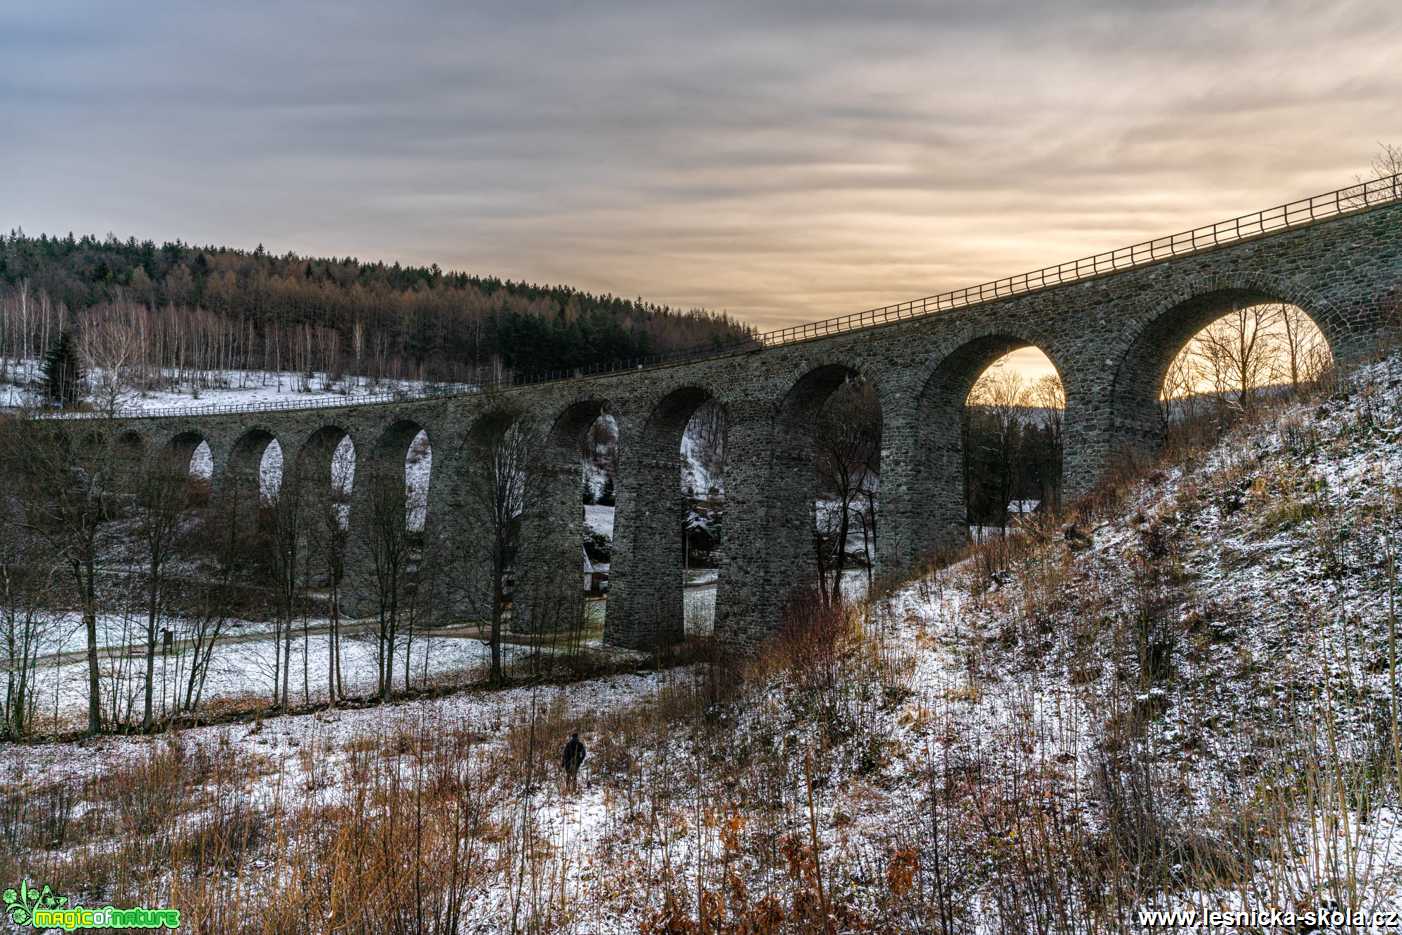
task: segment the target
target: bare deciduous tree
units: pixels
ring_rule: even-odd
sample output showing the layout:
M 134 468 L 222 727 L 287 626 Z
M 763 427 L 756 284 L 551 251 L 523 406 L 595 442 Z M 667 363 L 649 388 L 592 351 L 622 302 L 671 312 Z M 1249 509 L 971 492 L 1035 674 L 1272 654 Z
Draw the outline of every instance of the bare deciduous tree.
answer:
M 403 462 L 376 464 L 367 478 L 356 480 L 367 485 L 366 507 L 368 511 L 365 528 L 373 575 L 377 620 L 377 693 L 381 699 L 387 699 L 391 691 L 395 653 L 398 641 L 411 545 L 406 519 L 406 495 Z
M 5 672 L 5 693 L 0 702 L 0 736 L 20 740 L 30 733 L 36 707 L 36 670 L 39 656 L 50 649 L 53 641 L 55 617 L 45 604 L 52 592 L 57 568 L 40 540 L 30 534 L 21 521 L 20 506 L 12 496 L 0 500 L 0 634 Z
M 1186 349 L 1174 357 L 1166 372 L 1160 394 L 1160 405 L 1165 422 L 1171 422 L 1178 415 L 1188 418 L 1196 416 L 1201 387 L 1206 379 L 1201 360 L 1197 354 Z
M 1371 163 L 1371 167 L 1375 175 L 1379 177 L 1395 176 L 1402 173 L 1402 146 L 1384 142 L 1380 142 L 1378 151 Z
M 86 370 L 94 407 L 109 417 L 116 417 L 136 396 L 135 385 L 148 353 L 141 341 L 141 335 L 131 320 L 138 316 L 136 309 L 127 310 L 119 307 L 102 313 L 92 313 L 82 318 L 79 346 Z
M 1210 394 L 1222 415 L 1233 408 L 1249 412 L 1262 389 L 1275 384 L 1298 389 L 1316 382 L 1332 367 L 1332 356 L 1325 338 L 1313 320 L 1299 307 L 1285 303 L 1260 303 L 1238 307 L 1213 322 L 1188 341 L 1169 366 L 1159 395 L 1166 419 L 1195 417 L 1201 396 Z
M 306 596 L 305 568 L 301 565 L 308 515 L 308 486 L 296 464 L 284 464 L 284 473 L 275 490 L 266 491 L 261 494 L 263 511 L 267 521 L 267 542 L 276 586 L 278 614 L 275 626 L 275 651 L 273 697 L 274 703 L 287 707 L 290 682 L 291 648 L 297 617 L 304 608 Z
M 1280 343 L 1277 336 L 1279 305 L 1251 304 L 1236 307 L 1204 328 L 1193 340 L 1207 376 L 1221 404 L 1233 404 L 1248 412 L 1254 407 L 1258 390 L 1271 382 L 1280 353 Z
M 88 675 L 88 731 L 95 734 L 102 730 L 98 627 L 99 601 L 98 577 L 108 556 L 98 543 L 99 531 L 117 511 L 119 486 L 114 467 L 121 462 L 114 456 L 115 440 L 111 424 L 104 419 L 84 424 L 82 432 L 70 432 L 68 424 L 18 418 L 8 421 L 7 429 L 18 434 L 0 449 L 11 460 L 9 474 L 21 489 L 22 519 L 25 528 L 44 538 L 58 561 L 70 570 L 78 597 L 86 640 Z
M 1065 389 L 1059 375 L 1053 373 L 1044 375 L 1033 381 L 1025 397 L 1029 405 L 1036 410 L 1048 431 L 1047 462 L 1042 465 L 1041 475 L 1044 500 L 1048 501 L 1054 511 L 1060 511 L 1060 478 L 1062 469 L 1063 431 L 1066 403 Z
M 817 460 L 820 491 L 833 496 L 833 508 L 820 513 L 815 539 L 819 591 L 826 603 L 836 605 L 842 602 L 841 582 L 848 560 L 847 544 L 854 515 L 863 528 L 864 538 L 870 524 L 873 481 L 879 469 L 881 422 L 880 406 L 873 387 L 865 382 L 849 382 L 834 392 L 819 414 L 816 436 Z
M 1280 334 L 1277 367 L 1279 373 L 1277 381 L 1288 381 L 1294 390 L 1315 383 L 1332 364 L 1332 358 L 1321 331 L 1304 311 L 1293 305 L 1282 304 L 1277 307 L 1276 318 Z
M 508 578 L 513 569 L 527 512 L 535 500 L 545 472 L 541 460 L 543 442 L 533 422 L 521 415 L 480 443 L 468 467 L 466 486 L 468 510 L 476 526 L 487 538 L 486 556 L 490 580 L 488 644 L 491 658 L 491 680 L 499 685 L 504 679 L 502 665 L 502 637 L 511 594 Z
M 168 562 L 177 549 L 188 502 L 189 463 L 175 451 L 160 451 L 146 464 L 136 451 L 124 452 L 125 469 L 132 474 L 127 481 L 133 488 L 138 531 L 143 548 L 146 567 L 146 597 L 145 686 L 142 729 L 149 732 L 153 726 L 153 698 L 157 639 L 160 626 Z
M 1017 434 L 1020 427 L 1020 411 L 1028 407 L 1028 387 L 1021 373 L 1011 367 L 995 365 L 986 370 L 973 385 L 967 398 L 966 414 L 968 407 L 978 407 L 993 420 L 996 431 L 990 441 L 996 448 L 994 462 L 999 466 L 999 477 L 991 479 L 1000 507 L 1001 525 L 1006 527 L 1008 520 L 1007 508 L 1015 487 L 1015 480 L 1019 472 Z
M 246 491 L 241 485 L 224 485 L 224 491 L 201 514 L 198 538 L 211 549 L 215 567 L 208 579 L 186 603 L 179 619 L 181 630 L 177 645 L 176 708 L 188 714 L 198 709 L 220 637 L 232 615 L 235 596 L 234 577 L 245 561 L 249 543 L 241 522 L 246 512 L 238 497 Z M 183 664 L 187 652 L 189 656 L 188 668 Z
M 311 483 L 307 496 L 308 508 L 306 563 L 315 570 L 307 573 L 308 585 L 314 575 L 324 580 L 327 594 L 328 629 L 327 634 L 327 696 L 333 705 L 345 696 L 341 666 L 341 620 L 340 597 L 345 574 L 345 559 L 348 534 L 349 480 L 345 466 L 333 458 L 333 469 L 330 485 Z

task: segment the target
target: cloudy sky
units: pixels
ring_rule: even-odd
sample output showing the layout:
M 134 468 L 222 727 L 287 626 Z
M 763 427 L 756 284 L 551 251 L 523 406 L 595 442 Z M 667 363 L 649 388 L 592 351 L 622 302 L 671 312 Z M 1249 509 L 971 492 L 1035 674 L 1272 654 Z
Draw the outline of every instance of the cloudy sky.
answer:
M 1010 274 L 1334 188 L 1365 171 L 1381 140 L 1402 142 L 1402 2 L 1232 2 L 984 0 L 978 3 L 690 2 L 518 2 L 130 3 L 46 1 L 0 5 L 0 225 L 38 233 L 89 232 L 416 262 L 728 311 L 765 328 L 840 314 Z

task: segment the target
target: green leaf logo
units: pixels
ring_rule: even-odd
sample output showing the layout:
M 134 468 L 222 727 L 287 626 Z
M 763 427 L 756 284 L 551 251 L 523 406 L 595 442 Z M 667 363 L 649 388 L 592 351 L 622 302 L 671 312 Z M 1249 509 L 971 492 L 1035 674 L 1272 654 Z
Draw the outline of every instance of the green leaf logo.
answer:
M 31 889 L 26 881 L 22 881 L 18 891 L 13 888 L 7 888 L 2 895 L 5 903 L 5 911 L 12 923 L 19 925 L 28 925 L 32 921 L 34 912 L 37 908 L 60 909 L 67 905 L 67 897 L 55 894 L 47 884 L 39 890 Z

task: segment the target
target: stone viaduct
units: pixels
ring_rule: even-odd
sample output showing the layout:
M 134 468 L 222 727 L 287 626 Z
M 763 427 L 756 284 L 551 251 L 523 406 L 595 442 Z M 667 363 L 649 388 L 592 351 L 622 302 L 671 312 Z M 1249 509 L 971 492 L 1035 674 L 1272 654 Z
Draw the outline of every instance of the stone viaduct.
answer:
M 423 430 L 433 446 L 426 528 L 454 557 L 453 580 L 462 584 L 461 610 L 471 614 L 484 586 L 484 530 L 473 521 L 464 476 L 485 445 L 523 415 L 543 427 L 550 468 L 536 496 L 520 562 L 518 613 L 545 613 L 542 595 L 553 585 L 578 602 L 582 519 L 579 451 L 583 435 L 602 412 L 616 419 L 620 445 L 614 551 L 604 639 L 611 644 L 642 648 L 681 638 L 683 621 L 681 435 L 697 406 L 714 399 L 727 411 L 726 519 L 717 597 L 716 634 L 729 647 L 744 650 L 772 630 L 795 583 L 810 580 L 816 480 L 813 434 L 817 410 L 843 382 L 857 377 L 874 385 L 883 412 L 877 571 L 892 574 L 965 537 L 959 413 L 974 379 L 994 360 L 1016 347 L 1036 346 L 1057 366 L 1066 390 L 1063 485 L 1067 498 L 1085 492 L 1120 453 L 1154 446 L 1161 434 L 1157 394 L 1171 359 L 1195 332 L 1236 304 L 1276 301 L 1296 304 L 1314 318 L 1341 366 L 1366 361 L 1390 337 L 1402 298 L 1402 202 L 1396 177 L 970 290 L 765 336 L 749 347 L 681 362 L 452 396 L 276 411 L 176 412 L 123 420 L 152 450 L 210 445 L 216 487 L 255 471 L 265 448 L 276 439 L 288 461 L 330 482 L 330 452 L 345 435 L 353 439 L 357 472 L 351 500 L 347 582 L 364 593 L 369 557 L 364 541 L 370 478 L 377 465 L 401 466 L 410 441 Z

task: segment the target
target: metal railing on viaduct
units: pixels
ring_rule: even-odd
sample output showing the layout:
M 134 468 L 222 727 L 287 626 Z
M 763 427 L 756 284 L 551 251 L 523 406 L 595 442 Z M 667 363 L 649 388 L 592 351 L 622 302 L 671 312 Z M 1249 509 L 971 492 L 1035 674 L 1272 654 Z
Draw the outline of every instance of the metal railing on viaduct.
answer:
M 338 396 L 315 400 L 291 400 L 229 405 L 207 405 L 158 410 L 121 412 L 119 416 L 148 417 L 265 412 L 382 404 L 477 394 L 487 387 L 531 385 L 625 371 L 640 370 L 782 346 L 885 325 L 1060 286 L 1197 253 L 1402 201 L 1402 172 L 1185 231 L 990 282 L 837 317 L 756 334 L 740 342 L 691 348 L 644 358 L 608 362 L 567 371 L 539 372 L 465 386 L 427 387 L 417 391 Z M 72 412 L 46 414 L 51 418 L 100 418 L 107 413 Z

